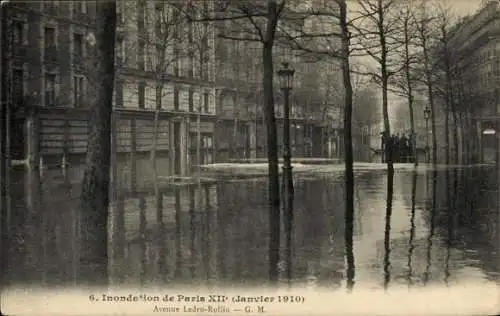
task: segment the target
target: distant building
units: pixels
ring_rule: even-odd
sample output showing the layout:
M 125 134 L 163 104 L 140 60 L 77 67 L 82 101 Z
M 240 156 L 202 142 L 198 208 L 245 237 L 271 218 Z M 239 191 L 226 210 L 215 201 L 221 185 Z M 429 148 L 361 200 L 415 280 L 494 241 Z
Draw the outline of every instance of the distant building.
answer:
M 216 24 L 222 37 L 217 38 L 216 49 L 216 82 L 218 99 L 219 127 L 217 135 L 218 143 L 218 152 L 223 160 L 239 158 L 262 158 L 267 156 L 267 140 L 264 113 L 264 104 L 262 86 L 262 43 L 253 41 L 239 41 L 223 37 L 243 38 L 251 36 L 248 31 L 239 33 L 240 25 L 247 21 L 227 20 Z M 341 154 L 340 106 L 339 89 L 340 67 L 332 61 L 312 61 L 304 52 L 294 51 L 291 47 L 278 42 L 273 49 L 274 53 L 273 57 L 275 73 L 279 70 L 282 62 L 289 62 L 295 73 L 290 103 L 292 155 L 297 156 L 324 156 L 336 157 Z M 275 114 L 277 118 L 278 145 L 282 150 L 283 138 L 283 129 L 284 99 L 277 83 L 275 89 Z M 319 7 L 326 5 L 320 1 L 289 1 L 289 9 L 293 12 L 306 12 L 315 6 Z M 309 32 L 326 32 L 326 23 L 319 23 L 319 18 L 306 19 L 302 27 Z M 286 22 L 280 21 L 282 27 L 287 27 Z M 333 27 L 331 22 L 328 27 Z

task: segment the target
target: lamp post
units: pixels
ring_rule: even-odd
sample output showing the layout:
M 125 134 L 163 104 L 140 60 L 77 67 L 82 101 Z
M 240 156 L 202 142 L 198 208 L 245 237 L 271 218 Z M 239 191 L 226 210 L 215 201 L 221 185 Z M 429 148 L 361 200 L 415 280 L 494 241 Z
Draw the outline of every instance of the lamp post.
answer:
M 430 159 L 429 146 L 429 127 L 428 125 L 430 117 L 430 111 L 429 107 L 426 106 L 424 110 L 424 117 L 426 124 L 426 163 L 429 163 Z
M 284 152 L 283 177 L 283 185 L 284 199 L 283 203 L 284 207 L 285 230 L 286 236 L 286 248 L 287 272 L 288 282 L 291 282 L 291 242 L 293 218 L 293 205 L 294 193 L 291 160 L 290 137 L 290 122 L 289 95 L 292 88 L 294 72 L 294 69 L 289 68 L 289 63 L 286 62 L 282 64 L 283 68 L 278 71 L 278 76 L 280 80 L 280 86 L 284 95 L 284 130 L 283 134 Z

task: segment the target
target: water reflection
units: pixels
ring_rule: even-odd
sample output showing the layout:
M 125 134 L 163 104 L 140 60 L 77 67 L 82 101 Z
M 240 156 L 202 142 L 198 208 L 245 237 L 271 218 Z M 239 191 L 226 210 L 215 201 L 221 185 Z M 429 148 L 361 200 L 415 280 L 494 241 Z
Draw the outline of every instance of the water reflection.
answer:
M 429 210 L 431 215 L 430 218 L 430 226 L 429 233 L 427 239 L 427 243 L 428 243 L 427 247 L 426 260 L 426 269 L 424 275 L 423 281 L 425 286 L 429 282 L 432 260 L 432 253 L 433 239 L 435 231 L 435 225 L 437 209 L 437 177 L 438 175 L 437 170 L 433 170 L 432 173 L 432 186 L 431 184 L 432 189 L 431 206 Z M 447 169 L 445 172 L 447 173 Z
M 394 171 L 392 168 L 387 171 L 387 187 L 386 210 L 385 219 L 384 242 L 384 289 L 387 289 L 390 283 L 391 275 L 390 267 L 391 269 L 390 257 L 391 247 L 390 249 L 391 231 L 391 221 L 393 204 L 394 186 Z
M 408 269 L 408 273 L 407 277 L 409 286 L 413 285 L 413 274 L 412 259 L 413 253 L 415 249 L 415 244 L 414 244 L 416 225 L 415 226 L 416 208 L 416 202 L 417 182 L 418 174 L 416 170 L 413 170 L 412 174 L 411 189 L 411 204 L 410 227 L 409 232 L 408 259 L 407 263 Z
M 348 291 L 352 291 L 354 286 L 355 268 L 355 261 L 353 245 L 354 225 L 354 208 L 351 212 L 346 209 L 345 218 L 345 237 L 346 259 L 347 267 L 346 271 L 347 283 L 347 287 Z
M 457 184 L 455 180 L 453 182 L 450 178 L 451 173 L 454 173 L 454 179 L 456 179 L 456 174 L 452 170 L 447 170 L 446 175 L 446 189 L 447 211 L 447 229 L 446 252 L 444 272 L 444 283 L 449 287 L 450 270 L 449 264 L 450 266 L 451 249 L 453 240 L 453 220 L 455 212 L 455 206 L 454 199 L 451 198 L 456 195 L 456 188 Z
M 344 182 L 341 176 L 335 174 L 296 179 L 295 189 L 292 270 L 291 281 L 297 284 L 336 288 L 343 282 L 352 287 L 356 275 L 356 287 L 387 287 L 398 284 L 414 286 L 431 283 L 452 284 L 474 281 L 498 281 L 498 220 L 496 175 L 487 169 L 464 168 L 446 171 L 396 171 L 393 175 L 377 170 L 356 173 L 356 210 L 351 217 L 344 213 Z M 163 182 L 152 188 L 137 172 L 137 180 L 129 181 L 121 164 L 116 178 L 128 181 L 117 182 L 110 207 L 109 237 L 109 267 L 111 283 L 116 285 L 153 286 L 177 283 L 212 285 L 260 285 L 268 280 L 268 252 L 269 232 L 266 181 L 262 179 L 202 182 L 190 184 Z M 56 171 L 47 171 L 41 179 L 37 173 L 12 173 L 12 209 L 10 254 L 7 266 L 11 284 L 74 285 L 79 270 L 78 245 L 78 217 L 79 171 L 69 169 L 65 178 Z

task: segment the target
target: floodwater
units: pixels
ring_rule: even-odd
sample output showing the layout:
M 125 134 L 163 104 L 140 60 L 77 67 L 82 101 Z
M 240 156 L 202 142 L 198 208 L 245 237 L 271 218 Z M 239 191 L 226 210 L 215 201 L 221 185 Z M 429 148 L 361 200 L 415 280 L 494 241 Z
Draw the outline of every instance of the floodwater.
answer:
M 456 167 L 445 170 L 396 170 L 393 180 L 392 209 L 387 208 L 387 171 L 375 169 L 356 172 L 353 230 L 353 249 L 345 249 L 344 234 L 345 223 L 342 173 L 302 175 L 295 179 L 295 210 L 292 256 L 292 282 L 303 286 L 337 288 L 346 284 L 346 270 L 354 271 L 354 287 L 375 288 L 398 286 L 452 285 L 473 282 L 499 282 L 499 232 L 498 189 L 496 173 L 491 167 Z M 268 240 L 269 234 L 266 179 L 228 179 L 185 185 L 162 182 L 156 189 L 147 168 L 148 159 L 137 162 L 143 167 L 131 168 L 126 160 L 117 164 L 110 209 L 109 235 L 110 239 L 109 268 L 111 284 L 150 287 L 165 284 L 230 285 L 261 285 L 268 277 Z M 10 247 L 5 267 L 10 285 L 68 286 L 76 283 L 78 272 L 78 198 L 83 165 L 74 165 L 63 174 L 61 170 L 46 170 L 42 176 L 20 170 L 13 171 L 11 177 Z M 354 255 L 354 264 L 347 267 L 346 252 Z M 283 276 L 285 264 L 278 265 Z M 159 161 L 158 170 L 167 170 Z

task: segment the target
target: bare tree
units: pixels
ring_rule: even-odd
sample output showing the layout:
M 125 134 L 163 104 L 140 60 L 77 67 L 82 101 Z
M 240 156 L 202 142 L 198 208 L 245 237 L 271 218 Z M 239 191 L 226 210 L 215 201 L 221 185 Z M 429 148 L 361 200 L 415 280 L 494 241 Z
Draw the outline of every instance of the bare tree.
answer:
M 107 228 L 108 218 L 110 163 L 110 151 L 112 103 L 115 68 L 114 64 L 116 21 L 116 5 L 115 1 L 96 2 L 96 11 L 97 21 L 96 46 L 97 76 L 99 83 L 96 97 L 91 104 L 91 111 L 89 123 L 90 128 L 85 172 L 83 179 L 81 199 L 81 244 L 80 253 L 81 263 L 87 277 L 94 276 L 97 282 L 107 284 L 108 232 Z
M 423 64 L 424 80 L 427 90 L 427 95 L 429 104 L 432 135 L 432 163 L 437 164 L 437 146 L 436 119 L 436 113 L 434 95 L 434 80 L 432 70 L 432 60 L 429 52 L 432 38 L 431 28 L 429 26 L 430 22 L 433 21 L 433 17 L 428 14 L 427 6 L 428 8 L 427 0 L 423 0 L 418 8 L 418 13 L 415 13 L 415 24 L 418 32 L 419 44 L 423 57 L 422 64 Z
M 398 8 L 399 3 L 395 0 L 358 0 L 358 3 L 361 8 L 359 14 L 363 17 L 355 27 L 355 29 L 360 36 L 360 42 L 358 43 L 365 51 L 370 56 L 377 62 L 378 72 L 368 71 L 363 73 L 372 77 L 375 82 L 379 83 L 382 89 L 382 112 L 384 124 L 384 136 L 387 140 L 390 136 L 390 124 L 388 110 L 388 103 L 389 81 L 391 77 L 401 71 L 401 65 L 397 63 L 397 57 L 402 45 L 401 44 L 398 35 L 400 24 L 400 20 Z M 386 161 L 389 169 L 393 170 L 393 158 L 390 149 L 391 146 L 386 146 Z
M 269 219 L 270 229 L 269 252 L 269 279 L 271 283 L 276 283 L 278 278 L 278 271 L 280 236 L 280 201 L 276 120 L 274 102 L 274 87 L 273 83 L 274 75 L 273 50 L 276 40 L 276 31 L 279 20 L 287 1 L 268 0 L 264 2 L 239 1 L 235 2 L 222 2 L 214 16 L 208 15 L 199 20 L 191 14 L 187 13 L 188 18 L 193 22 L 204 21 L 224 21 L 229 20 L 238 21 L 239 27 L 235 28 L 233 34 L 220 34 L 221 37 L 238 41 L 248 41 L 261 43 L 262 52 L 262 85 L 263 89 L 267 135 L 267 145 L 269 188 Z
M 347 256 L 348 270 L 347 274 L 348 280 L 348 289 L 352 289 L 354 285 L 355 267 L 353 249 L 353 232 L 354 210 L 354 182 L 353 159 L 352 134 L 352 120 L 353 98 L 353 92 L 351 80 L 350 53 L 350 47 L 351 33 L 349 29 L 349 24 L 347 18 L 347 4 L 345 0 L 337 0 L 340 16 L 339 22 L 341 31 L 341 55 L 343 79 L 345 91 L 344 96 L 344 118 L 343 122 L 344 126 L 345 175 L 345 220 L 346 224 L 345 235 L 345 244 Z
M 168 73 L 173 74 L 172 66 L 184 57 L 180 52 L 179 41 L 182 36 L 181 32 L 184 20 L 180 11 L 169 2 L 157 1 L 152 3 L 153 10 L 146 4 L 146 11 L 148 14 L 152 13 L 153 18 L 144 20 L 146 32 L 143 34 L 145 45 L 145 67 L 154 75 L 155 83 L 155 107 L 153 127 L 153 136 L 150 157 L 153 168 L 156 171 L 156 155 L 158 139 L 159 119 L 159 115 L 165 95 L 164 87 L 169 81 Z
M 401 59 L 402 67 L 404 71 L 395 75 L 390 82 L 391 86 L 395 87 L 396 94 L 406 97 L 408 104 L 410 120 L 411 136 L 413 152 L 413 160 L 415 165 L 418 165 L 416 146 L 416 140 L 414 112 L 414 88 L 416 72 L 413 71 L 416 62 L 414 54 L 416 44 L 414 40 L 416 36 L 413 14 L 410 4 L 408 2 L 401 10 L 402 27 L 401 42 L 404 48 L 403 49 Z

